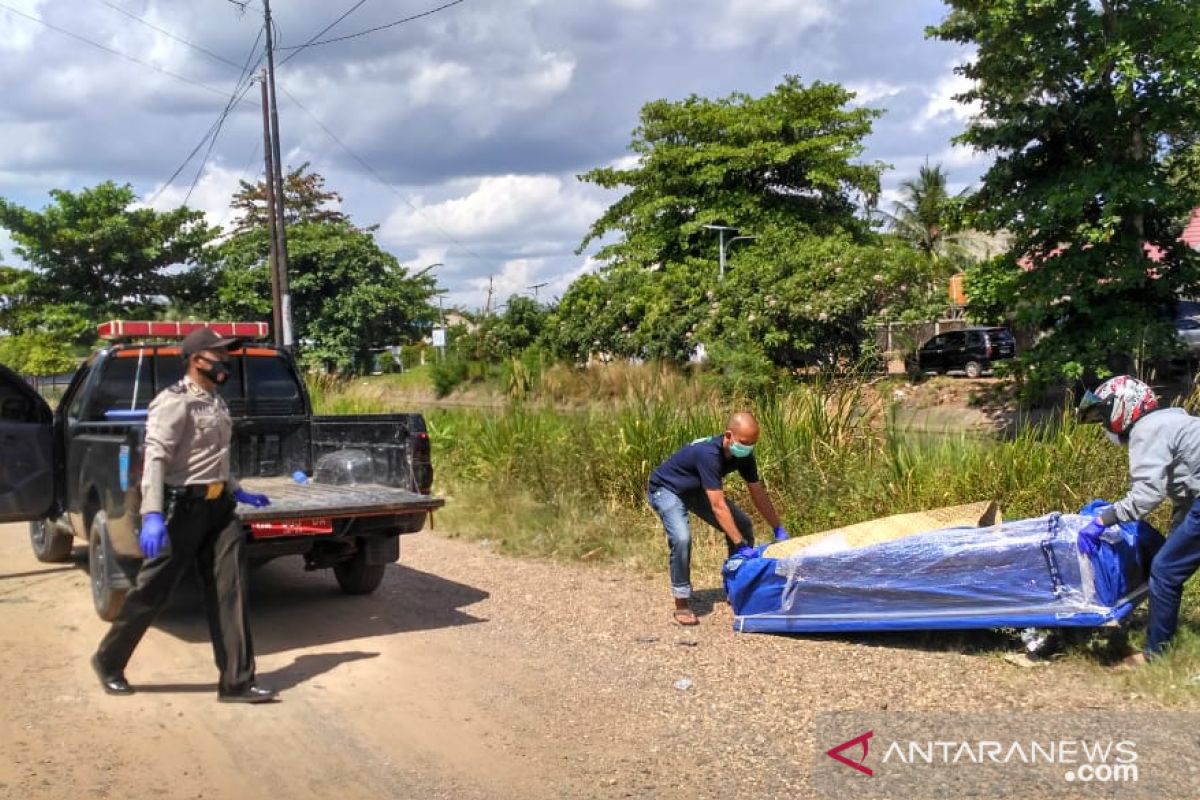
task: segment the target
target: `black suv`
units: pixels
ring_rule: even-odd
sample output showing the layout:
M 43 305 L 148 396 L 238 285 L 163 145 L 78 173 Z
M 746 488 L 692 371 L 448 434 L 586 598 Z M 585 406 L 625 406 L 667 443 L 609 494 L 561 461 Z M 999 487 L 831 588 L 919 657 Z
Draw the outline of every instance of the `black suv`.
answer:
M 941 334 L 923 344 L 917 354 L 917 367 L 921 373 L 932 371 L 940 374 L 953 370 L 962 370 L 968 377 L 975 378 L 990 370 L 994 361 L 1014 358 L 1016 353 L 1015 340 L 1011 331 L 1003 327 L 975 327 Z

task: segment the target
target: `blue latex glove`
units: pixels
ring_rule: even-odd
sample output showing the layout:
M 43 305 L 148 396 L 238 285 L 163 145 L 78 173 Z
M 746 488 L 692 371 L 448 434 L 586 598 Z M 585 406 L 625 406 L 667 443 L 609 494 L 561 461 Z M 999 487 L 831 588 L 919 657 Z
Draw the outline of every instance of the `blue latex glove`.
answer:
M 167 536 L 163 516 L 160 512 L 149 512 L 143 516 L 139 537 L 139 546 L 146 558 L 151 559 L 157 556 L 166 542 Z
M 744 559 L 753 559 L 758 557 L 758 554 L 755 548 L 745 544 L 740 546 L 735 553 L 734 557 Z
M 1100 517 L 1095 517 L 1082 529 L 1078 532 L 1077 543 L 1080 551 L 1087 556 L 1094 556 L 1098 552 L 1101 536 L 1104 532 L 1106 528 Z
M 239 502 L 258 508 L 264 507 L 270 505 L 270 500 L 266 495 L 247 492 L 240 488 L 233 493 L 234 498 Z
M 781 525 L 774 528 L 774 535 L 775 541 L 782 541 L 787 540 L 789 536 L 784 526 Z

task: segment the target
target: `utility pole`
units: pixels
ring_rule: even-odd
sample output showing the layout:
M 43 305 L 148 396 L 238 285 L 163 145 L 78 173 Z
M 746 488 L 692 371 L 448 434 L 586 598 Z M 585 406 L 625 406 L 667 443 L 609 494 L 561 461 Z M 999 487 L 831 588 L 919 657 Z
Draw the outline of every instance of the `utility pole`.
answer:
M 531 285 L 525 288 L 533 290 L 534 294 L 535 303 L 539 302 L 538 301 L 538 295 L 539 289 L 547 285 L 547 282 L 544 282 Z
M 283 346 L 283 329 L 281 311 L 278 252 L 276 229 L 275 190 L 273 149 L 271 145 L 267 76 L 264 68 L 260 79 L 262 104 L 265 166 L 264 179 L 269 238 L 269 269 L 272 297 L 272 329 L 276 345 Z
M 285 201 L 283 182 L 278 114 L 277 109 L 274 67 L 274 35 L 269 0 L 263 0 L 267 66 L 267 74 L 269 109 L 269 135 L 275 171 L 267 177 L 274 185 L 275 237 L 277 256 L 282 346 L 290 350 L 294 347 L 292 320 L 291 298 L 287 270 L 287 246 L 284 209 Z
M 491 313 L 491 308 L 494 290 L 494 276 L 489 275 L 489 283 L 487 293 L 487 297 L 485 305 L 485 316 L 489 316 Z

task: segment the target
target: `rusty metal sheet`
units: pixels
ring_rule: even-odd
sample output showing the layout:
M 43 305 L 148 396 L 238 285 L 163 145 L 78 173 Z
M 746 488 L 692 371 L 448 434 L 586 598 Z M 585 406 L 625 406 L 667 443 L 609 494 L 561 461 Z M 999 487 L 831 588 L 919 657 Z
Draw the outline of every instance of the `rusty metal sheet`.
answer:
M 445 501 L 441 498 L 421 494 L 408 490 L 376 484 L 336 485 L 315 483 L 299 484 L 287 477 L 247 478 L 240 482 L 246 491 L 265 494 L 271 501 L 271 505 L 258 509 L 241 503 L 237 506 L 237 516 L 245 521 L 301 519 L 324 517 L 353 517 L 390 515 L 428 511 L 442 507 Z

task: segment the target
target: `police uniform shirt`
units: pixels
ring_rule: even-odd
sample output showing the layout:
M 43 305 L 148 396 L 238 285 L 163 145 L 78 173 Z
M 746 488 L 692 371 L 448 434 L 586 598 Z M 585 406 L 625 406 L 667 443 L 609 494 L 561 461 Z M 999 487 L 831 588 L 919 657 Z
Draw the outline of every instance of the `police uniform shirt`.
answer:
M 232 420 L 226 403 L 217 393 L 206 391 L 188 376 L 159 393 L 149 405 L 146 431 L 141 513 L 163 512 L 163 485 L 181 486 L 225 481 L 232 492 L 237 486 L 231 475 L 229 447 L 232 433 Z

